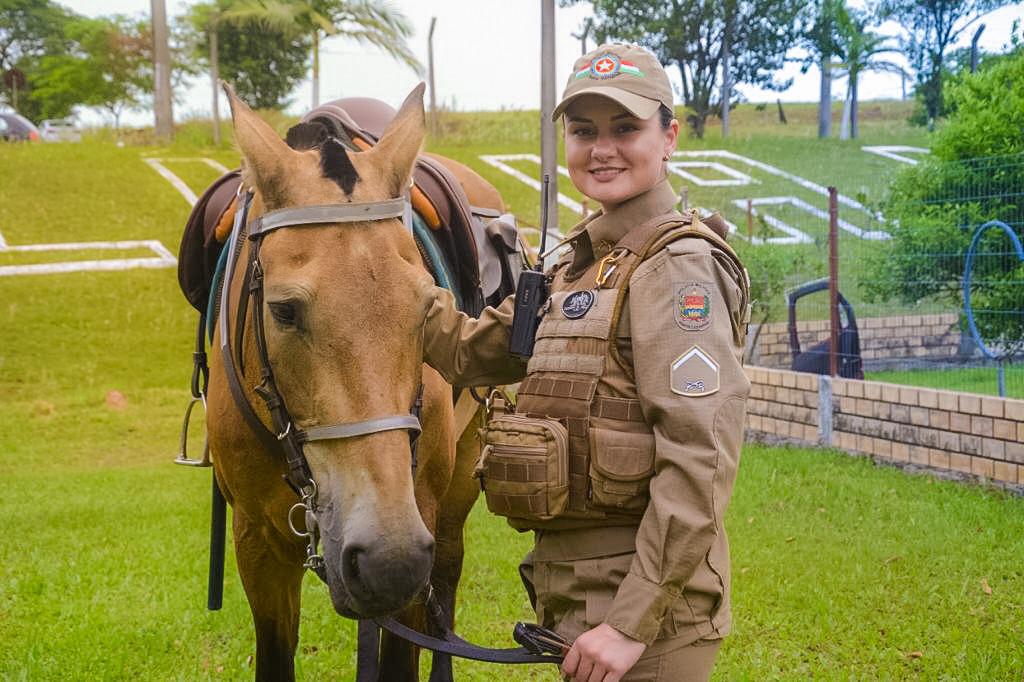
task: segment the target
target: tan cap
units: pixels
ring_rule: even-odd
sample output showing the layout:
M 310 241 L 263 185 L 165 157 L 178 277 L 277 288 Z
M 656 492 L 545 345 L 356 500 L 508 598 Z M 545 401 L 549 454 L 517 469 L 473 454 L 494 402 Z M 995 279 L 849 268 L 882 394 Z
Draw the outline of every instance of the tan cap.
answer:
M 673 93 L 666 73 L 656 57 L 645 48 L 629 44 L 613 43 L 600 46 L 577 60 L 570 75 L 561 100 L 552 113 L 552 120 L 557 120 L 573 100 L 585 94 L 601 95 L 613 99 L 638 118 L 647 119 L 654 115 L 661 104 L 673 109 Z

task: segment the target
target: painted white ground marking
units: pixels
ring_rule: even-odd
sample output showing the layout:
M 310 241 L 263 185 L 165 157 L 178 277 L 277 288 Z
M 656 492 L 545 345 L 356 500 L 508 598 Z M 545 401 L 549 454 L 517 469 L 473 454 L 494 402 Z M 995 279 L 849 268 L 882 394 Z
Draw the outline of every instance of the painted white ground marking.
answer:
M 138 249 L 148 249 L 154 253 L 154 257 L 71 261 L 18 265 L 0 266 L 0 276 L 61 273 L 85 271 L 110 271 L 140 268 L 159 268 L 174 267 L 178 264 L 175 257 L 159 240 L 139 240 L 96 242 L 74 242 L 9 245 L 0 232 L 0 252 L 35 252 L 101 250 L 122 251 Z M 222 173 L 228 172 L 227 168 L 213 159 L 196 157 L 166 159 L 144 158 L 145 162 L 171 183 L 174 188 L 192 205 L 199 199 L 184 182 L 164 166 L 160 161 L 199 161 Z
M 154 257 L 73 261 L 20 265 L 0 266 L 0 276 L 61 273 L 81 271 L 101 271 L 124 270 L 138 268 L 158 268 L 173 267 L 178 264 L 175 258 L 158 240 L 144 240 L 101 242 L 79 242 L 44 244 L 36 244 L 9 246 L 0 235 L 0 252 L 25 252 L 70 251 L 94 249 L 107 250 L 130 250 L 144 248 L 151 250 L 155 255 Z
M 732 168 L 716 162 L 704 161 L 683 161 L 681 162 L 671 162 L 667 164 L 670 171 L 697 185 L 704 186 L 739 186 L 758 182 L 747 175 Z M 713 180 L 702 178 L 686 171 L 685 168 L 709 168 L 733 179 L 721 179 Z
M 773 237 L 765 238 L 753 236 L 750 243 L 757 245 L 768 243 L 773 244 L 808 244 L 814 241 L 808 234 L 769 214 L 763 214 L 763 221 L 775 229 L 787 235 L 786 237 Z M 751 204 L 755 205 L 791 203 L 801 208 L 817 209 L 794 197 L 770 197 L 753 199 Z M 746 200 L 738 199 L 733 201 L 733 204 L 742 209 L 746 209 L 747 205 Z M 751 211 L 755 218 L 762 214 L 753 207 Z
M 194 205 L 198 199 L 197 195 L 177 176 L 168 169 L 162 164 L 160 159 L 152 158 L 144 158 L 143 161 L 149 165 L 164 178 L 183 196 L 190 206 Z
M 884 145 L 880 146 L 866 146 L 862 147 L 863 151 L 879 155 L 894 160 L 913 165 L 918 165 L 918 160 L 900 154 L 898 152 L 920 154 L 928 154 L 930 150 L 925 148 L 901 145 Z
M 530 161 L 540 166 L 541 160 L 537 154 L 523 154 L 479 155 L 481 160 L 535 189 L 539 192 L 541 188 L 541 182 L 504 163 L 506 161 Z M 558 192 L 557 198 L 558 202 L 578 214 L 582 213 L 582 205 L 573 199 Z M 562 166 L 557 166 L 558 173 L 568 178 L 568 170 Z
M 763 218 L 766 223 L 788 235 L 786 238 L 769 238 L 765 240 L 755 237 L 752 243 L 778 243 L 782 244 L 805 243 L 813 243 L 813 239 L 804 232 L 769 214 L 764 214 Z M 766 205 L 790 205 L 822 219 L 827 222 L 829 218 L 828 213 L 796 197 L 788 196 L 781 197 L 765 197 L 752 199 L 753 206 Z M 838 218 L 838 227 L 862 239 L 875 240 L 886 240 L 890 238 L 889 234 L 883 231 L 867 231 Z M 746 209 L 746 200 L 739 199 L 732 201 L 734 205 L 742 209 Z M 752 209 L 755 216 L 761 215 L 756 209 Z
M 689 151 L 676 151 L 673 156 L 678 157 L 698 158 L 703 156 L 725 158 L 740 162 L 768 173 L 791 181 L 811 191 L 827 197 L 828 193 L 827 188 L 811 181 L 768 164 L 725 150 L 689 150 Z M 839 203 L 865 212 L 870 214 L 869 209 L 855 200 L 840 193 L 838 197 Z

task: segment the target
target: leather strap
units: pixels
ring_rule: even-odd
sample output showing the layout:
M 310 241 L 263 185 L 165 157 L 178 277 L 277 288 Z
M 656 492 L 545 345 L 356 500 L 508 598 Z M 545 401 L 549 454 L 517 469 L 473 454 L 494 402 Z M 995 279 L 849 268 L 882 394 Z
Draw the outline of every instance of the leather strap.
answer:
M 421 633 L 389 617 L 373 619 L 383 629 L 416 645 L 433 651 L 470 659 L 486 662 L 508 664 L 526 664 L 547 663 L 560 664 L 564 657 L 559 655 L 547 654 L 542 655 L 530 653 L 527 649 L 520 647 L 503 649 L 487 648 L 471 644 L 449 630 L 445 635 L 445 639 L 441 639 Z
M 409 430 L 418 433 L 422 431 L 419 419 L 412 414 L 406 414 L 378 418 L 364 421 L 313 427 L 299 431 L 297 435 L 299 442 L 307 442 L 321 440 L 340 439 L 356 437 L 391 430 Z
M 373 202 L 359 202 L 288 208 L 268 212 L 251 221 L 249 238 L 253 239 L 281 227 L 290 227 L 325 224 L 371 221 L 404 217 L 406 210 L 406 200 L 400 197 L 383 201 Z

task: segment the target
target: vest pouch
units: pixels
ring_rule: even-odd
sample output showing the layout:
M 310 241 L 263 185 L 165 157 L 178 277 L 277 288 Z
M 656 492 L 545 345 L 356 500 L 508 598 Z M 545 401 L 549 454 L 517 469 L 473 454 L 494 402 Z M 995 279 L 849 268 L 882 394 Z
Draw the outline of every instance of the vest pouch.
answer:
M 480 478 L 488 509 L 495 514 L 525 520 L 546 521 L 557 517 L 565 511 L 568 501 L 568 433 L 565 427 L 556 420 L 526 417 L 521 415 L 507 414 L 494 416 L 482 431 L 484 446 L 474 474 Z
M 649 483 L 654 471 L 655 438 L 652 433 L 638 433 L 592 427 L 589 431 L 590 463 L 589 471 L 590 485 L 588 504 L 595 509 L 642 513 L 649 500 Z

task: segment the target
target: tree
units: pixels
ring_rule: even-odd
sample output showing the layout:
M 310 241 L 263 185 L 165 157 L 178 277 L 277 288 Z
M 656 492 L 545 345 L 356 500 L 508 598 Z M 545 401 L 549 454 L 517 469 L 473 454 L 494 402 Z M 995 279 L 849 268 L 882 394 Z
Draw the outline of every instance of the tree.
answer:
M 217 77 L 213 73 L 215 65 L 219 76 L 232 84 L 239 96 L 253 107 L 280 109 L 290 104 L 289 95 L 305 75 L 310 39 L 305 36 L 297 36 L 259 24 L 240 25 L 223 20 L 224 15 L 232 5 L 232 0 L 218 0 L 193 6 L 186 17 L 186 22 L 191 30 L 191 45 L 196 58 L 210 69 L 215 89 Z M 214 64 L 213 53 L 214 37 L 216 41 L 218 61 Z
M 940 300 L 959 305 L 966 250 L 978 225 L 997 218 L 1014 228 L 1020 237 L 1024 223 L 1024 135 L 1024 49 L 1018 49 L 1012 57 L 989 62 L 990 66 L 974 74 L 967 74 L 947 91 L 954 108 L 947 125 L 937 132 L 930 156 L 917 165 L 903 170 L 893 183 L 891 195 L 883 207 L 892 241 L 876 260 L 866 263 L 865 292 L 873 300 L 897 299 L 909 303 L 925 300 Z M 975 308 L 1002 312 L 980 319 L 983 337 L 1007 349 L 1024 340 L 1024 266 L 1016 257 L 1000 258 L 990 255 L 977 259 L 972 300 Z M 1006 236 L 992 231 L 982 240 L 981 253 L 996 254 L 1007 251 Z
M 851 103 L 850 112 L 850 132 L 853 139 L 858 138 L 858 83 L 860 73 L 868 71 L 887 71 L 899 73 L 902 68 L 897 64 L 880 58 L 881 55 L 898 51 L 887 36 L 881 35 L 867 28 L 871 18 L 870 14 L 846 7 L 844 3 L 839 3 L 835 17 L 837 32 L 837 53 L 842 60 L 839 67 L 845 70 Z
M 65 116 L 76 105 L 96 106 L 110 112 L 116 129 L 124 112 L 139 107 L 152 91 L 152 40 L 148 22 L 123 16 L 95 18 L 79 18 L 66 24 L 65 31 L 73 46 L 68 53 L 46 55 L 40 60 L 39 71 L 31 97 L 48 117 Z
M 686 122 L 695 136 L 703 137 L 707 117 L 728 103 L 715 101 L 724 54 L 728 55 L 731 85 L 746 83 L 778 90 L 787 88 L 791 81 L 779 82 L 774 75 L 783 66 L 786 53 L 799 35 L 805 4 L 798 0 L 673 0 L 669 2 L 652 3 L 647 0 L 592 0 L 595 18 L 594 29 L 599 43 L 612 39 L 628 41 L 648 47 L 664 65 L 676 64 L 682 75 L 682 92 L 684 104 L 690 109 Z M 574 4 L 580 0 L 561 0 L 563 6 Z
M 412 35 L 412 28 L 405 16 L 380 0 L 236 0 L 223 15 L 223 21 L 242 26 L 258 24 L 290 36 L 309 36 L 312 47 L 312 108 L 319 106 L 319 48 L 321 34 L 342 36 L 376 47 L 421 73 L 422 68 L 405 41 Z
M 829 138 L 831 133 L 831 86 L 833 67 L 833 57 L 839 54 L 839 40 L 836 16 L 844 6 L 844 0 L 817 0 L 814 15 L 814 21 L 803 34 L 800 43 L 807 54 L 802 67 L 804 73 L 814 64 L 818 64 L 820 71 L 820 80 L 818 114 L 818 138 Z
M 35 120 L 38 112 L 27 96 L 34 84 L 33 80 L 41 58 L 45 55 L 66 51 L 69 42 L 64 35 L 66 24 L 75 17 L 74 13 L 49 0 L 0 0 L 0 73 L 16 67 L 26 75 L 28 81 L 26 90 L 18 95 L 17 110 Z M 14 106 L 15 94 L 0 88 L 0 98 Z
M 934 129 L 934 123 L 941 114 L 943 106 L 943 69 L 946 52 L 967 29 L 987 13 L 999 7 L 1009 4 L 1008 0 L 880 0 L 874 8 L 880 19 L 893 19 L 901 24 L 906 33 L 901 42 L 901 48 L 915 73 L 918 86 L 923 94 L 929 129 Z

